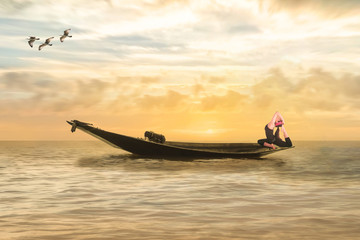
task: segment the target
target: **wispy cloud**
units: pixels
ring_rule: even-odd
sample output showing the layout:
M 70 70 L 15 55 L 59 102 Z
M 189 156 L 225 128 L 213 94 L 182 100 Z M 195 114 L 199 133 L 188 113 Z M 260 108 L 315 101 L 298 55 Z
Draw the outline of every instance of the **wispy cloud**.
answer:
M 316 1 L 308 0 L 290 0 L 286 1 L 278 0 L 271 0 L 269 1 L 259 0 L 260 6 L 267 9 L 271 11 L 283 11 L 288 12 L 292 14 L 300 15 L 305 12 L 308 12 L 316 14 L 320 13 L 322 17 L 335 18 L 343 17 L 345 15 L 357 15 L 357 10 L 360 6 L 359 1 L 353 0 L 320 0 Z
M 360 80 L 360 75 L 346 74 L 338 78 L 333 73 L 318 69 L 313 69 L 302 73 L 303 77 L 293 79 L 284 75 L 280 69 L 273 69 L 254 85 L 243 91 L 233 89 L 232 84 L 221 80 L 217 77 L 209 76 L 201 83 L 196 83 L 197 79 L 180 85 L 163 82 L 163 77 L 119 77 L 111 81 L 96 79 L 89 79 L 85 80 L 75 79 L 70 81 L 39 72 L 9 72 L 2 74 L 0 84 L 3 96 L 7 103 L 17 102 L 21 106 L 25 106 L 30 103 L 38 103 L 37 107 L 43 110 L 51 110 L 47 107 L 52 106 L 51 111 L 64 111 L 86 109 L 90 112 L 94 109 L 111 108 L 115 103 L 119 110 L 127 104 L 131 104 L 133 112 L 150 112 L 154 110 L 163 111 L 186 109 L 204 112 L 211 111 L 236 111 L 244 106 L 248 108 L 273 109 L 278 107 L 296 111 L 308 112 L 313 110 L 336 111 L 353 111 L 359 108 Z M 13 109 L 14 113 L 23 111 L 23 108 Z M 9 109 L 12 104 L 7 104 Z M 126 95 L 127 100 L 123 101 Z

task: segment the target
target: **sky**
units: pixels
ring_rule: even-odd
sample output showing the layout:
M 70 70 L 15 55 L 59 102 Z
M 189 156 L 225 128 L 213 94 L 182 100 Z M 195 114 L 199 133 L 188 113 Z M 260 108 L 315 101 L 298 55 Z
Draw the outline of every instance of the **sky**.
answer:
M 57 0 L 1 0 L 0 5 L 0 140 L 89 140 L 94 138 L 82 132 L 71 133 L 69 125 L 64 121 L 75 119 L 91 123 L 103 129 L 140 138 L 146 130 L 162 133 L 168 140 L 218 142 L 252 142 L 265 137 L 264 128 L 277 110 L 284 116 L 287 131 L 293 142 L 308 140 L 360 140 L 360 0 L 229 0 L 225 1 L 219 0 Z M 45 46 L 40 52 L 37 47 L 49 37 L 53 37 L 52 46 Z M 69 27 L 71 37 L 60 43 L 60 35 Z M 39 37 L 32 48 L 26 43 L 29 36 Z

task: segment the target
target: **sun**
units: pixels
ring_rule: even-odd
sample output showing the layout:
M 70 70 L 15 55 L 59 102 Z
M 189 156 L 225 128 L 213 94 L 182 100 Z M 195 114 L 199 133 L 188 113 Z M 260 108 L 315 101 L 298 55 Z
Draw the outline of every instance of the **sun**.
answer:
M 205 131 L 207 132 L 205 133 L 209 134 L 213 134 L 214 133 L 213 129 L 209 129 Z

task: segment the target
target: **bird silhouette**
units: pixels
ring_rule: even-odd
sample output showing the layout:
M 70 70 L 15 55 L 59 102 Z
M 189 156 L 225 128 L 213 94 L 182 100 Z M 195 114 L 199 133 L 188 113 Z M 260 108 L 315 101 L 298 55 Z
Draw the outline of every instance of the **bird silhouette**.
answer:
M 59 35 L 62 37 L 60 37 L 60 41 L 63 42 L 66 37 L 71 37 L 73 36 L 69 35 L 69 31 L 72 29 L 69 29 L 65 30 L 63 35 Z
M 28 43 L 32 49 L 33 45 L 33 44 L 35 40 L 39 40 L 41 39 L 33 36 L 29 36 L 28 41 L 29 39 Z
M 55 37 L 51 37 L 47 39 L 46 39 L 45 43 L 41 44 L 39 47 L 39 51 L 45 46 L 47 45 L 52 46 L 52 44 L 50 44 L 50 41 Z

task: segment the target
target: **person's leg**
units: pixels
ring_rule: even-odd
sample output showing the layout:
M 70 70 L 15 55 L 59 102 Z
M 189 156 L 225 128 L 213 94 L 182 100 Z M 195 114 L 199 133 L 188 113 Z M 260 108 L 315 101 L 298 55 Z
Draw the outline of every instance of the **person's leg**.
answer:
M 274 149 L 275 149 L 275 147 L 272 143 L 274 142 L 275 137 L 273 133 L 273 129 L 270 129 L 267 124 L 265 127 L 265 131 L 266 139 L 262 139 L 258 140 L 258 144 L 262 145 L 260 146 L 268 147 Z
M 279 138 L 277 138 L 274 143 L 276 145 L 280 147 L 286 147 L 286 142 Z
M 292 143 L 286 131 L 284 126 L 282 126 L 282 131 L 285 138 L 285 141 L 284 141 L 280 138 L 276 138 L 276 139 L 274 143 L 275 144 L 280 147 L 291 147 L 292 145 Z
M 258 144 L 264 147 L 268 147 L 274 149 L 275 149 L 275 146 L 273 144 L 269 144 L 267 141 L 267 139 L 259 139 L 258 142 Z
M 291 147 L 292 145 L 291 139 L 288 137 L 284 140 L 286 140 L 286 143 L 287 147 Z
M 266 141 L 266 139 L 259 139 L 258 142 L 259 145 L 264 146 L 264 144 Z

